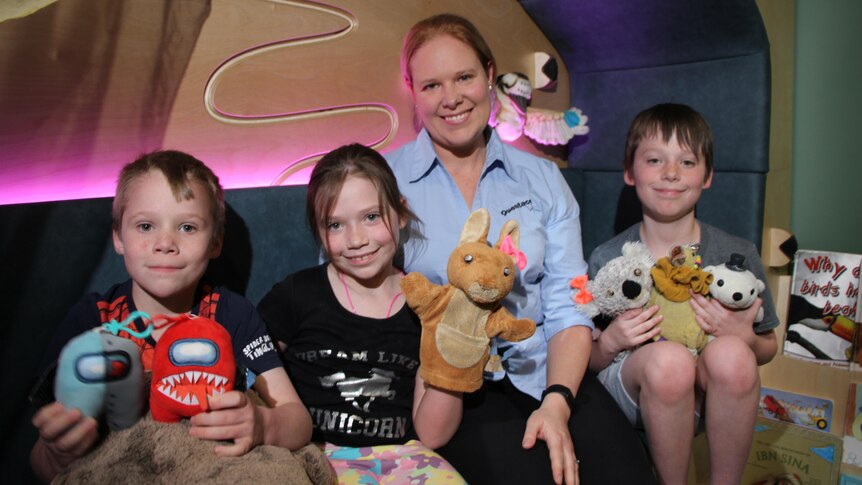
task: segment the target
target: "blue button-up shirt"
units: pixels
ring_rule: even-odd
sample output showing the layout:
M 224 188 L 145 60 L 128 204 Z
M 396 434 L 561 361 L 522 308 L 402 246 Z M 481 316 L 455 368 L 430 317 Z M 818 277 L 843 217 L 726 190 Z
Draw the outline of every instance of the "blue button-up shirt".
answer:
M 486 158 L 472 207 L 468 207 L 453 179 L 436 156 L 430 137 L 423 128 L 416 140 L 386 155 L 410 208 L 420 217 L 422 238 L 412 238 L 405 247 L 405 272 L 420 272 L 435 284 L 446 284 L 448 256 L 458 243 L 461 231 L 470 213 L 479 208 L 486 208 L 492 216 L 488 242 L 495 242 L 505 221 L 513 218 L 520 224 L 520 248 L 526 255 L 527 265 L 519 274 L 513 289 L 504 302 L 505 307 L 516 316 L 530 318 L 537 323 L 537 333 L 523 342 L 511 343 L 497 338 L 492 347 L 502 356 L 504 368 L 510 379 L 520 390 L 538 399 L 546 385 L 546 357 L 548 340 L 561 330 L 576 325 L 593 327 L 592 321 L 575 309 L 568 283 L 573 277 L 587 273 L 582 247 L 578 205 L 568 185 L 555 164 L 502 143 L 493 131 L 486 146 Z M 501 380 L 503 374 L 488 377 Z

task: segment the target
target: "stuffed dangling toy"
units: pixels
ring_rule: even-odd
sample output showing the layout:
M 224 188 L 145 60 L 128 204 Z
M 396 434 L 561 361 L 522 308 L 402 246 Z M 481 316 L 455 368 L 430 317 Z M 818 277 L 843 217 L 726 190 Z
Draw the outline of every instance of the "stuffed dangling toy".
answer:
M 651 270 L 654 286 L 648 305 L 659 305 L 659 314 L 664 317 L 660 324 L 661 332 L 655 340 L 669 340 L 683 344 L 695 355 L 707 345 L 708 337 L 696 321 L 694 311 L 691 307 L 689 289 L 706 297 L 709 292 L 709 286 L 713 278 L 711 274 L 700 268 L 699 244 L 684 246 L 677 246 L 672 249 L 669 257 L 661 258 Z
M 518 250 L 519 227 L 516 221 L 507 221 L 502 229 L 497 243 L 493 248 L 487 245 L 490 217 L 487 209 L 479 209 L 471 214 L 463 229 L 458 246 L 451 253 L 447 268 L 448 284 L 439 286 L 432 283 L 419 273 L 411 272 L 400 281 L 408 306 L 418 314 L 422 324 L 420 355 L 420 374 L 427 383 L 443 389 L 470 393 L 481 387 L 484 368 L 489 359 L 490 338 L 498 336 L 509 341 L 519 341 L 530 337 L 535 332 L 535 323 L 529 319 L 515 319 L 500 303 L 511 290 L 515 279 L 515 265 L 522 269 L 527 264 L 523 254 Z
M 208 318 L 185 314 L 181 314 L 158 326 L 170 325 L 157 342 L 154 352 L 150 397 L 150 410 L 154 420 L 164 422 L 176 422 L 209 409 L 207 399 L 234 389 L 236 369 L 230 334 L 219 324 Z
M 70 408 L 78 408 L 87 416 L 98 418 L 103 414 L 110 430 L 116 431 L 131 427 L 143 414 L 145 400 L 143 371 L 138 346 L 131 340 L 118 336 L 120 329 L 140 337 L 147 337 L 152 329 L 147 326 L 147 331 L 140 334 L 133 329 L 131 323 L 138 318 L 149 318 L 144 312 L 133 312 L 122 324 L 114 320 L 101 326 L 85 332 L 69 341 L 62 349 L 57 366 L 57 374 L 54 385 L 54 394 L 57 401 Z
M 576 135 L 585 135 L 590 132 L 587 124 L 588 118 L 579 108 L 572 107 L 563 112 L 531 107 L 532 87 L 527 76 L 516 71 L 497 76 L 495 91 L 497 101 L 489 120 L 489 125 L 494 128 L 500 138 L 510 142 L 519 138 L 522 133 L 539 143 L 547 145 L 564 145 Z

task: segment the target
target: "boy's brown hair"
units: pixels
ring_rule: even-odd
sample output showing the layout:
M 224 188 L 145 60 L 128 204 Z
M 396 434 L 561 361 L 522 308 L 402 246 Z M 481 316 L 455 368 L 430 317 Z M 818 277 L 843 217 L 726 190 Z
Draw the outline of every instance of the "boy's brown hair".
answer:
M 632 122 L 627 135 L 624 159 L 623 163 L 625 172 L 630 174 L 633 167 L 635 153 L 641 141 L 645 138 L 652 136 L 660 136 L 666 143 L 675 134 L 680 145 L 691 150 L 704 161 L 706 168 L 705 182 L 712 175 L 714 166 L 713 153 L 713 141 L 711 129 L 708 123 L 702 115 L 687 105 L 670 103 L 656 105 L 639 113 Z
M 184 152 L 173 150 L 158 150 L 141 156 L 134 161 L 124 166 L 118 177 L 116 192 L 112 206 L 112 229 L 119 232 L 126 205 L 128 189 L 135 180 L 153 170 L 158 170 L 164 175 L 177 201 L 193 199 L 194 194 L 189 182 L 198 181 L 203 187 L 210 200 L 209 204 L 214 226 L 212 243 L 223 238 L 225 222 L 225 213 L 224 192 L 217 176 L 200 160 Z

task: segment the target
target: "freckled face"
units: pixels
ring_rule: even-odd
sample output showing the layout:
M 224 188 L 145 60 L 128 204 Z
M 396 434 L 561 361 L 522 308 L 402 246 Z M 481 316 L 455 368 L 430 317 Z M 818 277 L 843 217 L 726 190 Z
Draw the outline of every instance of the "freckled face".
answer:
M 476 54 L 469 46 L 451 36 L 442 35 L 432 39 L 416 50 L 408 65 L 412 79 L 412 90 L 417 115 L 427 130 L 436 148 L 454 152 L 471 151 L 484 145 L 483 132 L 488 123 L 491 109 L 489 82 L 494 73 L 488 66 L 483 66 Z
M 349 176 L 345 181 L 325 227 L 320 228 L 321 240 L 326 242 L 325 247 L 330 260 L 338 271 L 348 277 L 361 282 L 378 282 L 388 276 L 393 271 L 393 262 L 398 246 L 398 234 L 397 229 L 392 233 L 384 220 L 382 209 L 379 205 L 377 187 L 365 177 Z M 390 209 L 389 222 L 396 228 L 403 226 L 394 210 Z
M 689 148 L 680 146 L 675 134 L 666 142 L 657 134 L 642 139 L 635 153 L 631 171 L 625 172 L 624 179 L 627 184 L 635 187 L 638 197 L 642 204 L 645 217 L 661 222 L 673 222 L 694 214 L 694 208 L 703 191 L 711 185 L 712 174 L 707 175 L 705 162 Z
M 193 199 L 177 201 L 162 173 L 154 170 L 134 180 L 128 190 L 125 210 L 122 217 L 120 229 L 113 234 L 114 244 L 117 253 L 123 256 L 126 268 L 133 281 L 133 297 L 139 310 L 155 313 L 178 313 L 191 310 L 194 292 L 211 258 L 217 257 L 221 249 L 221 241 L 213 242 L 214 221 L 210 211 L 209 197 L 200 182 L 190 182 L 194 195 Z

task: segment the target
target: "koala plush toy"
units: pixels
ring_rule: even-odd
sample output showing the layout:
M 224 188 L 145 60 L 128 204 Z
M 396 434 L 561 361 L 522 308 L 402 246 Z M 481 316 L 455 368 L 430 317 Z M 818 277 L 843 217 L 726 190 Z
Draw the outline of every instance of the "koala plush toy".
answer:
M 622 248 L 622 255 L 611 260 L 597 272 L 593 280 L 588 280 L 586 274 L 575 278 L 569 283 L 576 291 L 573 298 L 580 311 L 591 318 L 601 315 L 611 318 L 615 317 L 630 309 L 643 307 L 649 299 L 653 283 L 650 272 L 654 262 L 647 248 L 641 242 L 626 242 Z
M 744 266 L 745 260 L 743 255 L 735 253 L 730 256 L 729 261 L 722 265 L 708 266 L 703 269 L 713 274 L 713 279 L 709 287 L 709 293 L 711 297 L 716 299 L 728 308 L 737 309 L 742 309 L 750 307 L 761 292 L 765 290 L 765 283 L 758 278 Z M 760 308 L 754 322 L 762 321 L 764 314 L 763 308 Z

